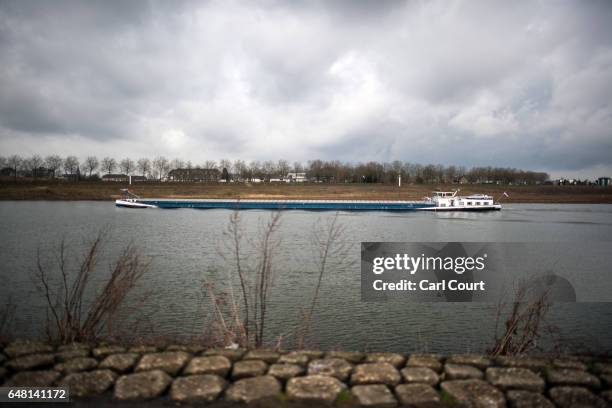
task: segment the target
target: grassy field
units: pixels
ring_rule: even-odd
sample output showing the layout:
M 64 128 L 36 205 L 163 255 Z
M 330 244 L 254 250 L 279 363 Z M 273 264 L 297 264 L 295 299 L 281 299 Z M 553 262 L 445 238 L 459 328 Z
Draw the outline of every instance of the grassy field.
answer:
M 128 187 L 141 197 L 154 198 L 256 198 L 281 199 L 285 198 L 306 199 L 355 199 L 378 200 L 419 200 L 436 189 L 450 191 L 460 188 L 461 194 L 478 193 L 487 193 L 498 199 L 505 190 L 511 198 L 501 200 L 519 203 L 612 203 L 612 188 L 605 188 L 588 186 L 517 186 L 479 185 L 407 185 L 400 187 L 381 184 L 264 184 L 234 183 L 228 184 L 216 183 L 212 184 L 194 183 L 146 183 L 129 186 L 121 183 L 87 182 L 72 183 L 55 181 L 24 181 L 0 180 L 0 200 L 113 200 L 120 197 L 120 188 Z

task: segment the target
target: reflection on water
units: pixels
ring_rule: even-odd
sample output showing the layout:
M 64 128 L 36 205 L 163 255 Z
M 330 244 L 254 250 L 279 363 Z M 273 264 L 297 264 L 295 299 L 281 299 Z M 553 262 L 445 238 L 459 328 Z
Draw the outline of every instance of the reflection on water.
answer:
M 351 248 L 349 258 L 343 267 L 330 270 L 324 280 L 313 329 L 316 341 L 313 345 L 326 348 L 450 352 L 481 351 L 491 343 L 496 305 L 480 304 L 415 304 L 395 300 L 385 303 L 364 303 L 360 301 L 359 243 L 363 241 L 469 241 L 484 242 L 593 241 L 612 241 L 611 205 L 527 205 L 511 204 L 501 212 L 481 213 L 340 213 L 339 219 L 346 229 L 346 236 Z M 37 334 L 44 319 L 43 307 L 30 278 L 37 247 L 49 252 L 64 237 L 73 242 L 73 252 L 101 228 L 110 226 L 112 233 L 107 253 L 113 253 L 132 240 L 153 260 L 153 267 L 143 285 L 154 293 L 141 308 L 142 317 L 158 335 L 198 333 L 202 330 L 206 306 L 202 297 L 201 284 L 205 279 L 222 283 L 227 281 L 227 273 L 219 256 L 230 210 L 133 210 L 116 208 L 109 202 L 38 202 L 0 202 L 0 255 L 1 299 L 12 298 L 18 305 L 18 335 Z M 314 222 L 334 215 L 326 212 L 287 211 L 283 215 L 279 236 L 283 243 L 278 255 L 270 309 L 269 334 L 289 334 L 304 304 L 309 301 L 314 286 L 316 274 L 312 260 L 311 230 Z M 612 305 L 604 303 L 592 304 L 555 304 L 550 318 L 571 340 L 596 350 L 607 350 L 612 342 Z M 254 210 L 241 212 L 246 236 L 255 237 L 259 225 L 267 220 L 270 212 Z

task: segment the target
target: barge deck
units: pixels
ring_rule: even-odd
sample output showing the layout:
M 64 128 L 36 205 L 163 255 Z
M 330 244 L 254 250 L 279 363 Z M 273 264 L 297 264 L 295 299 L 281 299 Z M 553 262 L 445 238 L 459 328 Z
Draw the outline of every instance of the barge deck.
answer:
M 429 208 L 436 206 L 432 203 L 413 201 L 381 201 L 359 200 L 257 200 L 247 199 L 241 200 L 233 199 L 127 199 L 115 201 L 117 206 L 136 208 L 157 208 L 172 209 L 183 208 L 206 209 L 238 209 L 242 210 L 253 209 L 276 210 L 326 210 L 361 211 L 409 211 Z

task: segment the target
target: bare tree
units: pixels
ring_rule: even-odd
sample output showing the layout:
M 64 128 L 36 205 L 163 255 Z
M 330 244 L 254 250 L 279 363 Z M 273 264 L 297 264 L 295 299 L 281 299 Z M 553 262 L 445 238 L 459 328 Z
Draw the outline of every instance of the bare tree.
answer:
M 8 161 L 6 157 L 2 156 L 0 156 L 0 169 L 5 168 L 7 165 L 7 161 Z
M 453 183 L 458 174 L 456 166 L 452 165 L 447 167 L 444 170 L 444 182 L 449 183 Z
M 304 347 L 306 339 L 310 332 L 313 318 L 319 297 L 324 275 L 328 267 L 333 266 L 340 269 L 342 263 L 348 258 L 348 252 L 349 248 L 344 241 L 345 231 L 344 227 L 338 222 L 338 213 L 336 213 L 333 218 L 325 224 L 321 224 L 320 220 L 313 226 L 312 241 L 316 263 L 317 280 L 315 286 L 308 309 L 302 312 L 300 327 L 298 329 L 296 347 L 299 349 Z
M 262 167 L 262 171 L 264 175 L 265 179 L 269 180 L 271 178 L 275 175 L 276 171 L 276 167 L 274 162 L 272 161 L 268 160 L 263 162 Z
M 260 256 L 256 267 L 255 294 L 254 305 L 255 341 L 256 347 L 262 347 L 264 340 L 265 328 L 269 298 L 272 286 L 273 276 L 273 259 L 280 243 L 276 238 L 276 233 L 280 223 L 281 211 L 274 212 L 268 222 L 261 231 L 259 239 L 256 243 L 256 248 Z
M 221 159 L 219 163 L 219 166 L 221 170 L 226 169 L 228 175 L 230 175 L 233 173 L 232 164 L 230 160 L 226 159 Z
M 110 174 L 116 169 L 117 165 L 117 163 L 115 159 L 110 157 L 104 157 L 101 162 L 101 167 L 102 171 L 106 172 L 106 174 Z
M 214 312 L 212 326 L 215 331 L 215 338 L 225 343 L 234 342 L 246 347 L 262 347 L 265 337 L 268 308 L 273 281 L 274 269 L 274 258 L 280 243 L 276 236 L 280 223 L 281 211 L 274 212 L 267 223 L 261 226 L 257 239 L 251 242 L 253 246 L 250 250 L 254 255 L 246 257 L 242 252 L 243 233 L 240 224 L 240 213 L 236 210 L 231 217 L 229 225 L 224 234 L 227 239 L 223 241 L 226 246 L 224 251 L 220 251 L 220 255 L 228 262 L 225 269 L 236 273 L 240 287 L 240 296 L 235 296 L 231 276 L 227 279 L 229 293 L 220 293 L 214 289 L 213 284 L 206 284 L 207 294 L 211 298 Z M 229 257 L 224 254 L 229 252 Z
M 58 155 L 50 155 L 45 158 L 45 166 L 52 172 L 54 178 L 56 176 L 56 172 L 62 167 L 63 159 Z
M 39 168 L 43 165 L 44 161 L 40 155 L 36 154 L 35 154 L 23 162 L 25 163 L 24 164 L 27 168 L 32 177 L 36 178 L 38 176 Z
M 316 160 L 310 160 L 308 163 L 308 170 L 307 172 L 309 176 L 316 179 L 316 181 L 320 181 L 323 175 L 323 171 L 322 170 L 324 166 L 323 161 L 319 159 L 314 159 Z
M 233 166 L 235 176 L 236 175 L 242 180 L 246 180 L 248 177 L 248 168 L 246 164 L 243 160 L 235 160 Z
M 258 161 L 251 161 L 249 164 L 248 175 L 248 179 L 251 180 L 254 178 L 263 178 L 263 175 L 261 169 L 261 163 Z
M 206 169 L 215 169 L 217 168 L 217 164 L 215 160 L 206 160 L 204 163 L 203 167 Z
M 229 257 L 226 256 L 223 250 L 220 251 L 220 256 L 228 262 L 228 266 L 234 264 L 234 270 L 237 274 L 240 287 L 240 295 L 242 298 L 242 306 L 234 295 L 231 277 L 228 279 L 229 285 L 230 312 L 231 328 L 226 324 L 218 324 L 222 335 L 220 340 L 225 344 L 234 343 L 248 347 L 251 345 L 251 323 L 250 298 L 252 290 L 248 264 L 243 260 L 242 247 L 244 236 L 240 221 L 240 213 L 237 209 L 231 215 L 226 231 L 224 231 L 224 242 L 226 246 L 225 251 L 229 253 Z M 224 321 L 223 316 L 218 314 L 221 310 L 217 310 L 217 323 Z M 215 295 L 209 286 L 209 294 L 215 300 Z M 215 301 L 214 305 L 219 305 Z
M 15 180 L 16 180 L 18 171 L 21 165 L 22 165 L 23 159 L 18 155 L 11 155 L 7 160 L 7 165 L 12 169 Z
M 178 158 L 176 158 L 169 164 L 170 169 L 180 169 L 185 168 L 185 162 L 182 160 Z
M 84 170 L 88 172 L 88 177 L 91 177 L 93 172 L 98 168 L 99 164 L 99 163 L 98 159 L 94 156 L 89 156 L 85 159 L 84 164 Z
M 148 175 L 151 171 L 151 163 L 149 159 L 147 158 L 140 158 L 137 162 L 137 169 L 143 177 Z
M 302 172 L 304 168 L 301 162 L 297 161 L 296 160 L 293 164 L 293 171 L 297 173 Z
M 135 164 L 133 160 L 129 158 L 123 158 L 125 159 L 121 160 L 120 165 L 119 164 L 122 173 L 127 175 L 131 174 L 134 170 L 135 166 Z
M 153 161 L 152 165 L 160 181 L 164 178 L 168 171 L 169 165 L 169 163 L 167 159 L 163 156 L 157 156 Z
M 77 175 L 78 173 L 79 165 L 79 161 L 77 157 L 75 156 L 68 156 L 64 161 L 63 166 L 66 173 L 72 175 Z
M 289 172 L 291 167 L 290 166 L 288 161 L 286 160 L 278 160 L 276 167 L 279 174 L 282 178 L 286 177 Z

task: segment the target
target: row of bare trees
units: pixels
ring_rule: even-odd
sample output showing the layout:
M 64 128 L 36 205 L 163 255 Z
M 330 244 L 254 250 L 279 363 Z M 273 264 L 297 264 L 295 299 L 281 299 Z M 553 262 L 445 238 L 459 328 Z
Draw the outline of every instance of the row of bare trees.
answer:
M 449 166 L 429 164 L 425 165 L 397 160 L 383 163 L 373 161 L 355 164 L 336 161 L 313 160 L 308 162 L 307 172 L 309 176 L 319 181 L 354 182 L 387 183 L 396 183 L 399 177 L 404 181 L 419 184 L 448 183 L 467 182 L 471 183 L 534 184 L 545 182 L 549 177 L 548 173 L 522 170 L 513 168 L 491 167 L 476 167 L 468 168 L 464 166 L 449 165 Z
M 75 156 L 68 156 L 64 158 L 58 155 L 51 155 L 44 157 L 36 154 L 25 158 L 18 155 L 14 155 L 7 157 L 0 156 L 0 165 L 3 175 L 12 175 L 16 177 L 20 175 L 32 177 L 55 177 L 61 174 L 90 178 L 99 174 L 110 174 L 118 171 L 124 174 L 138 174 L 152 178 L 162 178 L 173 168 L 181 168 L 185 163 L 177 159 L 170 161 L 162 156 L 157 157 L 152 160 L 148 158 L 142 158 L 135 161 L 130 158 L 124 158 L 120 160 L 110 157 L 105 157 L 99 160 L 96 156 L 87 156 L 82 162 Z
M 467 182 L 472 183 L 531 184 L 543 183 L 549 179 L 549 174 L 542 172 L 526 171 L 521 169 L 497 167 L 477 167 L 467 168 L 463 166 L 425 165 L 401 161 L 354 163 L 337 161 L 311 160 L 306 163 L 297 161 L 292 163 L 286 160 L 270 161 L 251 161 L 223 159 L 219 161 L 210 160 L 197 164 L 177 158 L 171 160 L 159 155 L 153 159 L 145 158 L 134 160 L 128 157 L 118 160 L 111 157 L 105 157 L 99 160 L 96 156 L 89 156 L 81 161 L 75 156 L 61 157 L 57 155 L 51 155 L 44 158 L 38 155 L 25 158 L 15 155 L 8 157 L 0 157 L 0 167 L 5 175 L 25 175 L 33 177 L 55 177 L 62 169 L 65 174 L 76 175 L 90 178 L 99 174 L 110 174 L 116 172 L 128 175 L 140 175 L 152 179 L 164 179 L 172 169 L 190 169 L 195 168 L 218 169 L 224 179 L 249 180 L 256 179 L 267 180 L 286 177 L 290 172 L 305 173 L 309 180 L 319 182 L 342 183 L 397 183 L 400 176 L 404 182 L 422 184 Z

